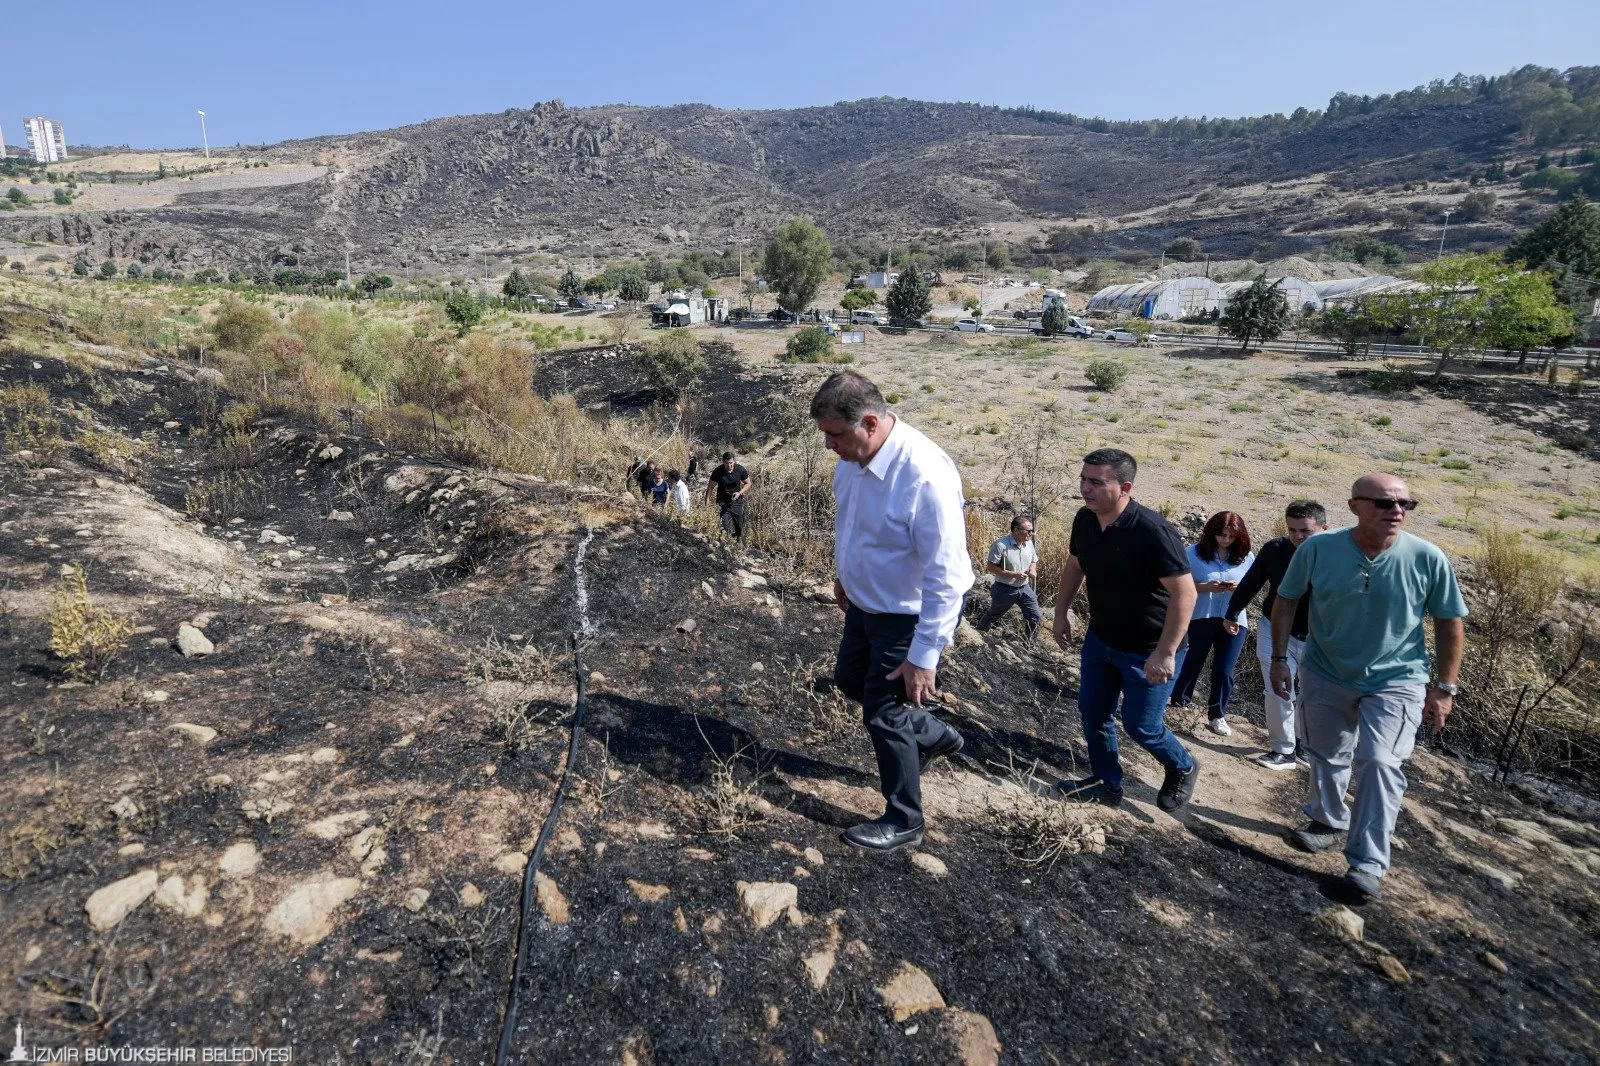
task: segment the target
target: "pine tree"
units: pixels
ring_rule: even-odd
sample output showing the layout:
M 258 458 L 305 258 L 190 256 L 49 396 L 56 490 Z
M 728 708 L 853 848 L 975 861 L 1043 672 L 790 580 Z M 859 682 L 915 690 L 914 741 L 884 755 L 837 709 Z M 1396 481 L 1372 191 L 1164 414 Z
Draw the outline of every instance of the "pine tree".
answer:
M 1280 335 L 1289 323 L 1290 313 L 1287 299 L 1281 290 L 1282 279 L 1268 283 L 1264 271 L 1245 289 L 1234 295 L 1220 319 L 1221 328 L 1230 335 L 1241 340 L 1241 352 L 1246 351 L 1252 338 L 1262 342 L 1271 341 Z
M 891 319 L 917 320 L 931 313 L 933 304 L 930 289 L 918 263 L 911 261 L 904 264 L 898 277 L 888 290 L 884 301 Z

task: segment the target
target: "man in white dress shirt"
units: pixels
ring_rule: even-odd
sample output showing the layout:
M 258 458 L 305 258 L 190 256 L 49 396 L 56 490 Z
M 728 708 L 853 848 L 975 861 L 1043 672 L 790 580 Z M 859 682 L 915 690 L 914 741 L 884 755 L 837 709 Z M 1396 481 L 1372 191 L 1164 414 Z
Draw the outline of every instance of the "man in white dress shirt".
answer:
M 951 643 L 973 575 L 967 550 L 960 476 L 950 457 L 926 436 L 889 414 L 882 394 L 872 382 L 853 370 L 832 374 L 813 398 L 809 412 L 840 461 L 836 464 L 835 599 L 846 618 L 834 676 L 842 693 L 863 705 L 863 720 L 875 750 L 886 807 L 883 817 L 847 829 L 844 841 L 865 850 L 884 854 L 921 842 L 924 833 L 919 775 L 932 760 L 960 752 L 962 736 L 921 706 L 934 693 L 936 669 L 943 648 Z

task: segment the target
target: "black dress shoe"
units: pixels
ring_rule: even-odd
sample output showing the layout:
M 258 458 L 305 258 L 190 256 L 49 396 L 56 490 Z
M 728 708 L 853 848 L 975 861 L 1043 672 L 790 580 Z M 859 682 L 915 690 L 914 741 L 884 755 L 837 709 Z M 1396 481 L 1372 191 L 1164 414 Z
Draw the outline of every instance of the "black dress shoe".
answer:
M 1199 774 L 1198 762 L 1187 772 L 1167 769 L 1163 784 L 1157 795 L 1157 804 L 1160 809 L 1167 812 L 1174 812 L 1188 803 L 1193 798 Z
M 875 820 L 856 825 L 843 833 L 842 838 L 846 843 L 866 851 L 882 854 L 889 854 L 908 846 L 918 845 L 923 841 L 923 826 L 907 829 L 885 820 Z
M 944 734 L 939 741 L 920 753 L 920 772 L 926 774 L 932 762 L 940 758 L 947 758 L 957 754 L 964 748 L 964 739 L 955 729 L 947 726 Z
M 1093 776 L 1080 780 L 1061 780 L 1054 787 L 1054 791 L 1063 799 L 1071 802 L 1096 803 L 1109 807 L 1117 807 L 1122 803 L 1124 795 L 1122 788 L 1113 789 L 1098 778 Z

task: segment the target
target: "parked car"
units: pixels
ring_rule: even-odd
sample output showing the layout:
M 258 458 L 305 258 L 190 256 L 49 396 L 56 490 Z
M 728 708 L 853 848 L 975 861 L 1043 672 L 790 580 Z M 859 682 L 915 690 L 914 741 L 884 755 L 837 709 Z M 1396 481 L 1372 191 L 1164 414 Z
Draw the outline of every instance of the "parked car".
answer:
M 1063 336 L 1076 336 L 1088 338 L 1095 336 L 1095 330 L 1080 318 L 1076 316 L 1069 316 L 1067 327 L 1057 334 Z M 1045 332 L 1041 324 L 1035 324 L 1032 328 L 1033 332 L 1041 335 Z
M 1100 336 L 1105 340 L 1117 343 L 1130 343 L 1137 344 L 1139 340 L 1138 334 L 1126 329 L 1114 328 L 1103 331 Z
M 768 318 L 774 321 L 787 322 L 794 321 L 795 317 L 793 313 L 779 307 L 768 313 Z
M 803 323 L 813 323 L 826 325 L 834 323 L 831 315 L 826 312 L 815 309 L 812 309 L 805 312 L 800 316 L 799 321 Z
M 574 309 L 594 310 L 596 304 L 587 298 L 583 297 L 571 297 L 568 302 L 569 308 Z
M 604 311 L 615 311 L 617 307 L 616 301 L 606 300 L 602 300 L 593 305 L 598 309 Z
M 858 309 L 851 312 L 850 320 L 851 324 L 865 324 L 879 326 L 889 324 L 889 320 L 884 316 L 876 312 Z
M 929 323 L 923 319 L 899 317 L 891 317 L 888 322 L 889 326 L 904 329 L 924 329 L 929 328 Z
M 951 328 L 956 331 L 964 332 L 991 333 L 995 332 L 995 327 L 991 324 L 971 318 L 962 318 L 956 320 Z

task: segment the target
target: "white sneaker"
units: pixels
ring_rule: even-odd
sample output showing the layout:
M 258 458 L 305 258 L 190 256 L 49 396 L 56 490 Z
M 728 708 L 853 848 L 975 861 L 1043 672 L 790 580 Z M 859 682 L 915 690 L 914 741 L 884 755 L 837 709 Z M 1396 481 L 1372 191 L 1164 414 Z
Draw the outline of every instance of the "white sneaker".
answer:
M 1208 722 L 1208 729 L 1215 734 L 1222 736 L 1230 736 L 1232 732 L 1231 728 L 1224 717 L 1210 719 Z

